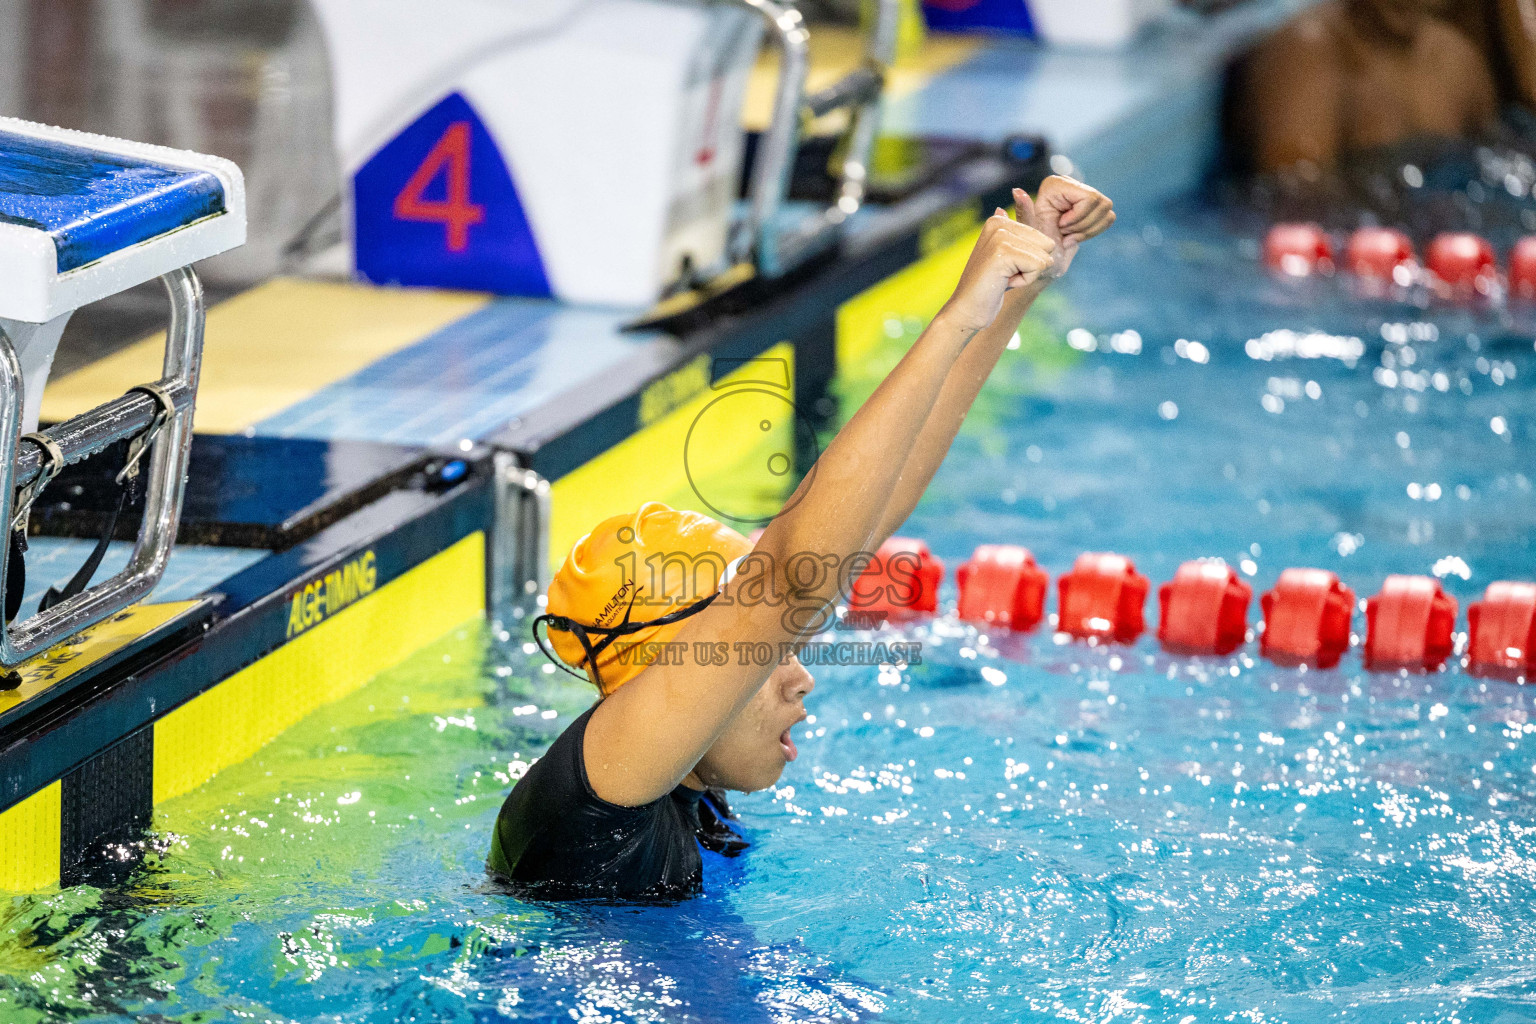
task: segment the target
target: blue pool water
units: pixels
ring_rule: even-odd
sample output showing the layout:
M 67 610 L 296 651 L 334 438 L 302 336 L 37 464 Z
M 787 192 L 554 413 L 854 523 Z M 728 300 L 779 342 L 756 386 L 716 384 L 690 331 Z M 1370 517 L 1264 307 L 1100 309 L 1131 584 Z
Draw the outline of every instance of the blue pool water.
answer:
M 944 616 L 904 630 L 924 643 L 924 664 L 907 669 L 821 668 L 795 761 L 776 790 L 735 800 L 757 847 L 708 879 L 706 896 L 674 906 L 534 905 L 494 892 L 480 870 L 495 814 L 514 774 L 590 701 L 584 685 L 549 673 L 519 644 L 464 631 L 314 716 L 205 788 L 160 808 L 147 863 L 119 879 L 10 903 L 0 924 L 0 1019 L 212 1021 L 791 1021 L 1504 1022 L 1536 1016 L 1536 706 L 1526 689 L 1449 670 L 1427 676 L 1364 673 L 1354 652 L 1334 671 L 1276 669 L 1247 648 L 1228 658 L 1170 658 L 1147 638 L 1128 648 L 1061 643 L 1046 629 L 1026 637 L 986 637 Z M 953 566 L 981 541 L 1026 543 L 1055 577 L 1084 549 L 1122 551 L 1158 583 L 1188 557 L 1223 556 L 1263 591 L 1287 565 L 1330 567 L 1365 597 L 1391 572 L 1437 573 L 1464 605 L 1494 579 L 1535 577 L 1536 359 L 1528 313 L 1354 298 L 1340 280 L 1276 283 L 1255 267 L 1255 243 L 1189 217 L 1105 237 L 1022 334 L 909 527 Z

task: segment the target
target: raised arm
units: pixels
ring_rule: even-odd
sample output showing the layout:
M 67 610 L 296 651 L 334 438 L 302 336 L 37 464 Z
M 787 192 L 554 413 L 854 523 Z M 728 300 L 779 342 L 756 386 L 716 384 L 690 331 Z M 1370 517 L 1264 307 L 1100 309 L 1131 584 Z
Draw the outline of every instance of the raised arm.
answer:
M 1056 246 L 1055 265 L 1031 285 L 1010 290 L 999 314 L 966 348 L 953 367 L 906 460 L 871 543 L 876 549 L 909 517 L 947 453 L 981 389 L 1016 332 L 1024 314 L 1049 281 L 1065 273 L 1082 242 L 1104 232 L 1115 220 L 1112 202 L 1100 192 L 1070 178 L 1055 175 L 1044 180 L 1034 203 L 1022 189 L 1013 190 L 1019 221 L 1041 230 Z
M 951 299 L 893 370 L 830 443 L 719 600 L 690 619 L 676 638 L 689 653 L 696 642 L 760 642 L 774 646 L 799 643 L 841 594 L 850 575 L 862 567 L 853 556 L 868 549 L 911 451 L 951 372 L 970 341 L 997 319 L 1011 290 L 1031 288 L 1053 263 L 1053 242 L 1037 229 L 1015 222 L 1000 211 L 987 221 Z M 733 654 L 727 666 L 706 666 L 686 656 L 681 664 L 655 664 L 601 702 L 587 725 L 585 763 L 595 793 L 613 803 L 635 806 L 665 795 L 679 783 L 771 673 L 774 666 L 745 662 Z M 763 591 L 781 595 L 780 600 L 763 600 Z

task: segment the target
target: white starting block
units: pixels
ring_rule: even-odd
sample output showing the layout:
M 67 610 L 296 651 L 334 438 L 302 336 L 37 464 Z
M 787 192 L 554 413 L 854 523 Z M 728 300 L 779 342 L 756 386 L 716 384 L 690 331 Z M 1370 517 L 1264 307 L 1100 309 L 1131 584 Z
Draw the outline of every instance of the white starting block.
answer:
M 242 244 L 245 238 L 244 182 L 239 168 L 224 159 L 0 118 L 0 467 L 0 524 L 24 531 L 32 502 L 59 470 L 129 438 L 129 462 L 119 480 L 137 473 L 141 456 L 149 454 L 145 515 L 131 558 L 123 572 L 0 630 L 0 664 L 12 666 L 145 597 L 163 575 L 178 526 L 189 453 L 204 326 L 201 287 L 190 264 Z M 120 398 L 37 434 L 41 397 L 58 343 L 70 315 L 77 308 L 157 277 L 165 283 L 171 306 L 163 378 L 134 387 Z M 0 609 L 14 580 L 9 563 L 15 545 L 0 543 Z
M 744 262 L 773 277 L 828 243 L 861 201 L 885 70 L 894 56 L 900 0 L 879 0 L 863 66 L 816 96 L 807 96 L 808 33 L 798 10 L 779 0 L 312 0 L 327 40 L 335 100 L 335 141 L 347 194 L 353 269 L 375 283 L 447 287 L 643 307 L 670 291 L 700 283 Z M 802 122 L 835 110 L 850 110 L 837 203 L 807 218 L 782 216 Z M 760 145 L 746 220 L 734 222 L 745 137 L 740 121 L 745 91 L 765 33 L 782 55 L 773 120 Z

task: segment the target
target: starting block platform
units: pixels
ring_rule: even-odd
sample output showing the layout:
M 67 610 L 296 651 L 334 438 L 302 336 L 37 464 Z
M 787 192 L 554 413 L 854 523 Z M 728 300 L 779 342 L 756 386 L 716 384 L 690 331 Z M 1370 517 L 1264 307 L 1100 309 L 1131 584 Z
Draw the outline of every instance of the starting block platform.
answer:
M 227 161 L 0 117 L 0 272 L 7 284 L 0 317 L 42 324 L 132 285 L 240 245 L 246 235 L 240 171 Z
M 0 296 L 0 509 L 7 536 L 0 590 L 6 620 L 0 631 L 0 663 L 8 669 L 135 605 L 159 583 L 166 569 L 180 517 L 204 334 L 202 291 L 191 264 L 241 244 L 245 236 L 243 175 L 226 160 L 0 117 L 0 278 L 7 283 Z M 120 510 L 145 473 L 144 514 L 125 566 L 102 583 L 90 583 L 102 551 L 57 591 L 49 590 L 33 614 L 22 615 L 27 526 L 34 503 L 65 469 L 121 444 L 123 460 L 115 476 L 121 492 Z M 62 332 L 76 309 L 159 277 L 171 304 L 160 366 L 126 390 L 39 432 L 39 405 Z M 14 688 L 16 675 L 9 671 L 0 682 Z
M 927 321 L 947 297 L 984 216 L 1050 171 L 1053 150 L 1125 207 L 1188 187 L 1212 149 L 1215 97 L 1224 59 L 1301 2 L 1258 3 L 1151 42 L 1158 55 L 1054 54 L 1013 42 L 938 40 L 937 55 L 894 67 L 884 109 L 885 133 L 958 137 L 961 156 L 896 200 L 861 207 L 836 250 L 771 280 L 758 280 L 661 317 L 642 309 L 280 277 L 233 296 L 208 311 L 177 542 L 146 598 L 18 665 L 19 686 L 0 693 L 0 887 L 39 889 L 85 877 L 101 844 L 149 825 L 155 807 L 246 758 L 288 726 L 460 625 L 487 617 L 515 626 L 520 603 L 541 589 L 552 564 L 592 522 L 651 499 L 706 509 L 747 531 L 773 513 L 793 482 L 772 458 L 810 459 L 835 370 L 860 366 L 884 339 Z M 74 232 L 67 205 L 12 214 L 0 193 L 0 246 L 18 230 L 50 241 L 33 245 L 29 315 L 54 318 L 107 292 L 63 280 L 82 271 L 164 273 L 132 263 L 134 249 L 161 234 L 152 218 Z M 26 607 L 70 576 L 111 523 L 119 455 L 104 443 L 97 459 L 67 466 L 31 506 Z M 225 177 L 221 215 L 205 175 L 157 151 L 121 185 L 178 234 L 201 230 L 215 249 L 242 194 Z M 36 409 L 42 424 L 66 423 L 119 399 L 126 383 L 160 378 L 168 338 L 156 335 L 51 382 Z M 135 526 L 118 522 L 101 572 L 133 564 Z M 832 46 L 822 54 L 835 63 L 854 50 Z M 1152 73 L 1183 56 L 1177 75 Z

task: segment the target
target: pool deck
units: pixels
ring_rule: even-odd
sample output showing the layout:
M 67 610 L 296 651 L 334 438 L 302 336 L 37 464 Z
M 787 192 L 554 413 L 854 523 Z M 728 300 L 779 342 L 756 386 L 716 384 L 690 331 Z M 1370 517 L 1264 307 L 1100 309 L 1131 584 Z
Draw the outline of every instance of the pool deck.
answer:
M 758 291 L 751 305 L 674 331 L 626 329 L 644 310 L 571 307 L 552 301 L 278 278 L 227 299 L 209 312 L 194 454 L 210 466 L 236 465 L 219 486 L 254 487 L 256 510 L 236 520 L 219 499 L 188 522 L 154 602 L 211 598 L 199 628 L 105 666 L 66 692 L 41 689 L 0 725 L 0 845 L 20 866 L 0 873 L 13 889 L 66 881 L 99 838 L 127 824 L 146 822 L 155 805 L 243 758 L 301 715 L 355 686 L 497 600 L 493 580 L 509 570 L 507 529 L 508 466 L 536 472 L 553 494 L 544 563 L 599 511 L 630 507 L 639 486 L 666 494 L 692 479 L 677 450 L 710 394 L 730 384 L 744 359 L 780 354 L 792 363 L 791 400 L 812 403 L 859 342 L 849 332 L 879 328 L 887 316 L 931 316 L 985 212 L 1006 199 L 1015 169 L 996 158 L 961 167 L 895 206 L 863 211 L 837 259 Z M 899 68 L 885 110 L 885 131 L 997 142 L 1017 132 L 1037 133 L 1130 215 L 1196 184 L 1214 156 L 1216 107 L 1225 64 L 1251 39 L 1306 3 L 1275 0 L 1209 18 L 1178 21 L 1124 54 L 1053 52 L 1025 42 L 936 40 L 941 56 Z M 64 419 L 119 394 L 125 382 L 154 378 L 161 342 L 156 336 L 118 350 L 49 384 L 43 419 Z M 93 543 L 78 521 L 65 535 L 33 538 L 26 601 L 68 578 Z M 322 487 L 319 494 L 290 493 L 273 482 L 284 475 L 329 481 L 356 457 L 347 444 L 375 446 L 391 475 Z M 126 558 L 127 544 L 113 544 L 107 568 Z

